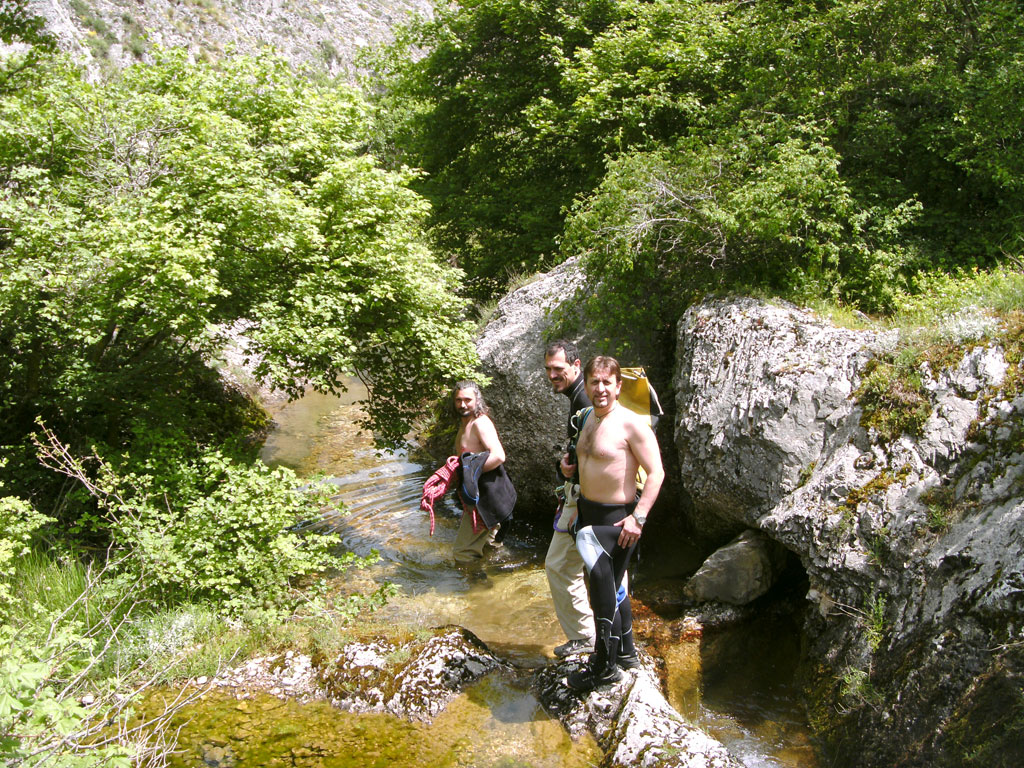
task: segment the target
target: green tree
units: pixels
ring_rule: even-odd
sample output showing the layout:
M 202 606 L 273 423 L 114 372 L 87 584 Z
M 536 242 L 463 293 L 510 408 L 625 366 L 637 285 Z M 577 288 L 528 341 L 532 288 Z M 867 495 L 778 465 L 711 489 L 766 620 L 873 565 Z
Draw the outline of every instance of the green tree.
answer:
M 564 3 L 557 6 L 480 0 L 453 8 L 411 38 L 427 49 L 426 57 L 391 68 L 395 98 L 414 97 L 415 105 L 396 115 L 394 137 L 426 171 L 443 243 L 462 256 L 471 273 L 495 274 L 502 258 L 517 266 L 545 264 L 553 258 L 526 237 L 527 225 L 544 221 L 544 243 L 560 241 L 568 199 L 576 199 L 573 229 L 559 259 L 583 250 L 615 252 L 615 243 L 600 243 L 601 233 L 666 202 L 666 185 L 653 179 L 614 179 L 632 163 L 647 167 L 657 156 L 667 178 L 694 182 L 677 190 L 686 196 L 711 185 L 698 228 L 710 226 L 726 239 L 712 270 L 692 270 L 701 259 L 688 238 L 633 243 L 633 255 L 655 243 L 643 259 L 659 266 L 654 274 L 638 273 L 624 280 L 649 280 L 667 301 L 681 287 L 670 278 L 684 274 L 706 289 L 754 284 L 799 295 L 829 295 L 871 310 L 890 310 L 919 270 L 988 266 L 1019 256 L 1022 242 L 1021 149 L 1024 25 L 1015 0 L 989 0 L 957 5 L 936 0 L 711 2 L 704 0 L 659 0 L 602 6 Z M 523 188 L 524 183 L 559 192 L 546 198 Z M 508 28 L 517 33 L 512 53 L 500 33 Z M 590 261 L 597 282 L 610 262 Z M 697 156 L 702 151 L 719 160 L 721 172 Z M 465 223 L 467 229 L 449 242 L 443 238 Z M 522 169 L 550 169 L 530 180 Z M 509 211 L 514 223 L 502 223 L 496 213 Z M 594 226 L 590 241 L 583 237 L 584 221 Z M 614 200 L 634 208 L 614 210 Z
M 369 384 L 369 415 L 382 443 L 401 441 L 422 403 L 448 381 L 470 374 L 475 358 L 461 303 L 454 295 L 460 275 L 433 258 L 421 230 L 429 207 L 408 187 L 410 172 L 384 169 L 367 154 L 367 108 L 351 88 L 317 85 L 276 58 L 233 58 L 216 65 L 187 63 L 184 52 L 166 52 L 155 65 L 136 65 L 111 81 L 89 85 L 73 67 L 49 61 L 37 86 L 7 94 L 0 101 L 0 270 L 0 427 L 9 453 L 16 453 L 40 418 L 79 453 L 96 443 L 106 458 L 130 452 L 138 462 L 169 439 L 187 456 L 190 444 L 223 442 L 239 431 L 246 403 L 225 395 L 212 365 L 230 334 L 242 332 L 259 372 L 294 396 L 307 384 L 326 392 L 340 389 L 346 376 L 359 375 Z
M 431 225 L 436 244 L 467 272 L 467 293 L 480 299 L 500 292 L 511 274 L 532 271 L 555 263 L 564 207 L 598 181 L 603 160 L 599 147 L 584 137 L 549 132 L 533 115 L 540 105 L 563 100 L 560 66 L 573 52 L 588 46 L 593 36 L 618 15 L 618 3 L 607 0 L 475 0 L 457 5 L 442 5 L 432 19 L 411 24 L 374 64 L 384 81 L 381 91 L 390 152 L 427 173 L 416 187 L 432 202 Z

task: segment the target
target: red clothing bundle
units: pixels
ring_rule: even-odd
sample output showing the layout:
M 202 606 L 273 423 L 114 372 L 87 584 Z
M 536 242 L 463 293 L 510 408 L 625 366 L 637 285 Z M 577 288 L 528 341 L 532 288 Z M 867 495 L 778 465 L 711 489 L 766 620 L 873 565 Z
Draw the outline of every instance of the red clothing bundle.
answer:
M 443 497 L 450 489 L 457 472 L 460 462 L 459 456 L 451 456 L 446 461 L 425 483 L 420 504 L 420 508 L 430 513 L 430 535 L 433 535 L 435 528 L 434 504 L 436 500 Z

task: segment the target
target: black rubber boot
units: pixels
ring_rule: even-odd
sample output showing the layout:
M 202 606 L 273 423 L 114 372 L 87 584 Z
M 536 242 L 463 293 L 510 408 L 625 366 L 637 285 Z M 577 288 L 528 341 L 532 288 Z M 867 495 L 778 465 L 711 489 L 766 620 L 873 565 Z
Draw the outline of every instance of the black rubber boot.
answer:
M 595 644 L 595 651 L 590 657 L 587 664 L 583 669 L 570 673 L 567 677 L 567 682 L 570 687 L 579 692 L 585 692 L 620 681 L 623 677 L 616 663 L 619 646 L 619 638 L 611 636 L 610 629 L 606 624 L 598 627 L 599 636 Z

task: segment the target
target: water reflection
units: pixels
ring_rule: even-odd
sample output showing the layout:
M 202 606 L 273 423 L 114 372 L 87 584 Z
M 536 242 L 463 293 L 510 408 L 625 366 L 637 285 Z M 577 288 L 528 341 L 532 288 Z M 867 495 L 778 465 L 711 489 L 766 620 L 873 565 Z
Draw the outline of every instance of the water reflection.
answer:
M 699 646 L 698 659 L 690 661 L 695 677 L 685 684 L 682 698 L 698 696 L 701 704 L 693 719 L 722 741 L 749 768 L 767 768 L 771 766 L 797 766 L 811 768 L 817 764 L 809 737 L 799 689 L 793 679 L 800 654 L 798 628 L 791 617 L 768 615 L 725 630 L 708 633 L 693 645 Z M 670 687 L 670 701 L 680 693 Z M 682 713 L 687 704 L 673 702 Z

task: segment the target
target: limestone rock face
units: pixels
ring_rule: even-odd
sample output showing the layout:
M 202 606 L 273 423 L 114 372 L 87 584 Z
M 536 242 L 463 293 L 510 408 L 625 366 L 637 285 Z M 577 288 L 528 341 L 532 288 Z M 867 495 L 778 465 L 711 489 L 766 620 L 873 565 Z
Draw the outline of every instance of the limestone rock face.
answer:
M 366 0 L 325 3 L 308 0 L 237 0 L 233 2 L 181 2 L 166 0 L 126 3 L 115 0 L 89 0 L 75 3 L 70 0 L 29 0 L 28 10 L 47 19 L 47 29 L 56 36 L 62 48 L 79 58 L 110 61 L 125 66 L 150 56 L 151 45 L 186 48 L 197 58 L 222 55 L 231 48 L 250 54 L 268 46 L 289 60 L 354 80 L 357 72 L 356 57 L 360 48 L 391 39 L 393 27 L 413 14 L 431 16 L 433 0 Z
M 492 380 L 484 393 L 507 456 L 506 465 L 519 494 L 516 515 L 538 519 L 555 513 L 556 464 L 565 445 L 569 402 L 564 395 L 553 393 L 544 371 L 544 353 L 551 324 L 551 313 L 571 297 L 582 283 L 583 276 L 571 260 L 504 297 L 476 344 L 483 370 Z M 578 336 L 571 340 L 584 346 Z
M 575 739 L 588 730 L 597 737 L 606 755 L 603 765 L 612 768 L 634 768 L 638 766 L 673 768 L 740 768 L 741 763 L 731 756 L 722 744 L 699 729 L 685 722 L 664 697 L 650 658 L 646 658 L 642 668 L 624 672 L 621 682 L 581 695 L 571 690 L 565 682 L 566 674 L 580 667 L 580 661 L 571 660 L 547 666 L 537 674 L 535 685 L 536 692 L 545 709 L 559 718 Z
M 1024 398 L 1009 381 L 1007 354 L 997 345 L 966 346 L 955 362 L 938 370 L 923 362 L 919 371 L 931 413 L 919 434 L 888 441 L 860 423 L 862 412 L 854 397 L 867 361 L 893 343 L 887 335 L 835 328 L 796 308 L 743 300 L 706 302 L 689 310 L 679 324 L 675 433 L 682 482 L 693 498 L 698 524 L 720 535 L 742 525 L 758 529 L 799 556 L 810 582 L 807 626 L 817 699 L 812 717 L 837 766 L 960 765 L 963 754 L 987 754 L 1000 765 L 1022 746 L 1014 741 L 1019 716 L 1000 708 L 993 723 L 982 725 L 999 692 L 1012 689 L 1024 669 L 1024 449 Z
M 698 510 L 700 528 L 711 535 L 735 532 L 756 524 L 758 517 L 798 486 L 802 477 L 832 445 L 846 444 L 851 438 L 848 428 L 856 407 L 850 398 L 857 380 L 857 372 L 878 349 L 893 343 L 892 337 L 840 329 L 792 307 L 770 305 L 751 299 L 711 301 L 688 310 L 678 325 L 677 365 L 674 386 L 677 412 L 675 436 L 682 481 Z

